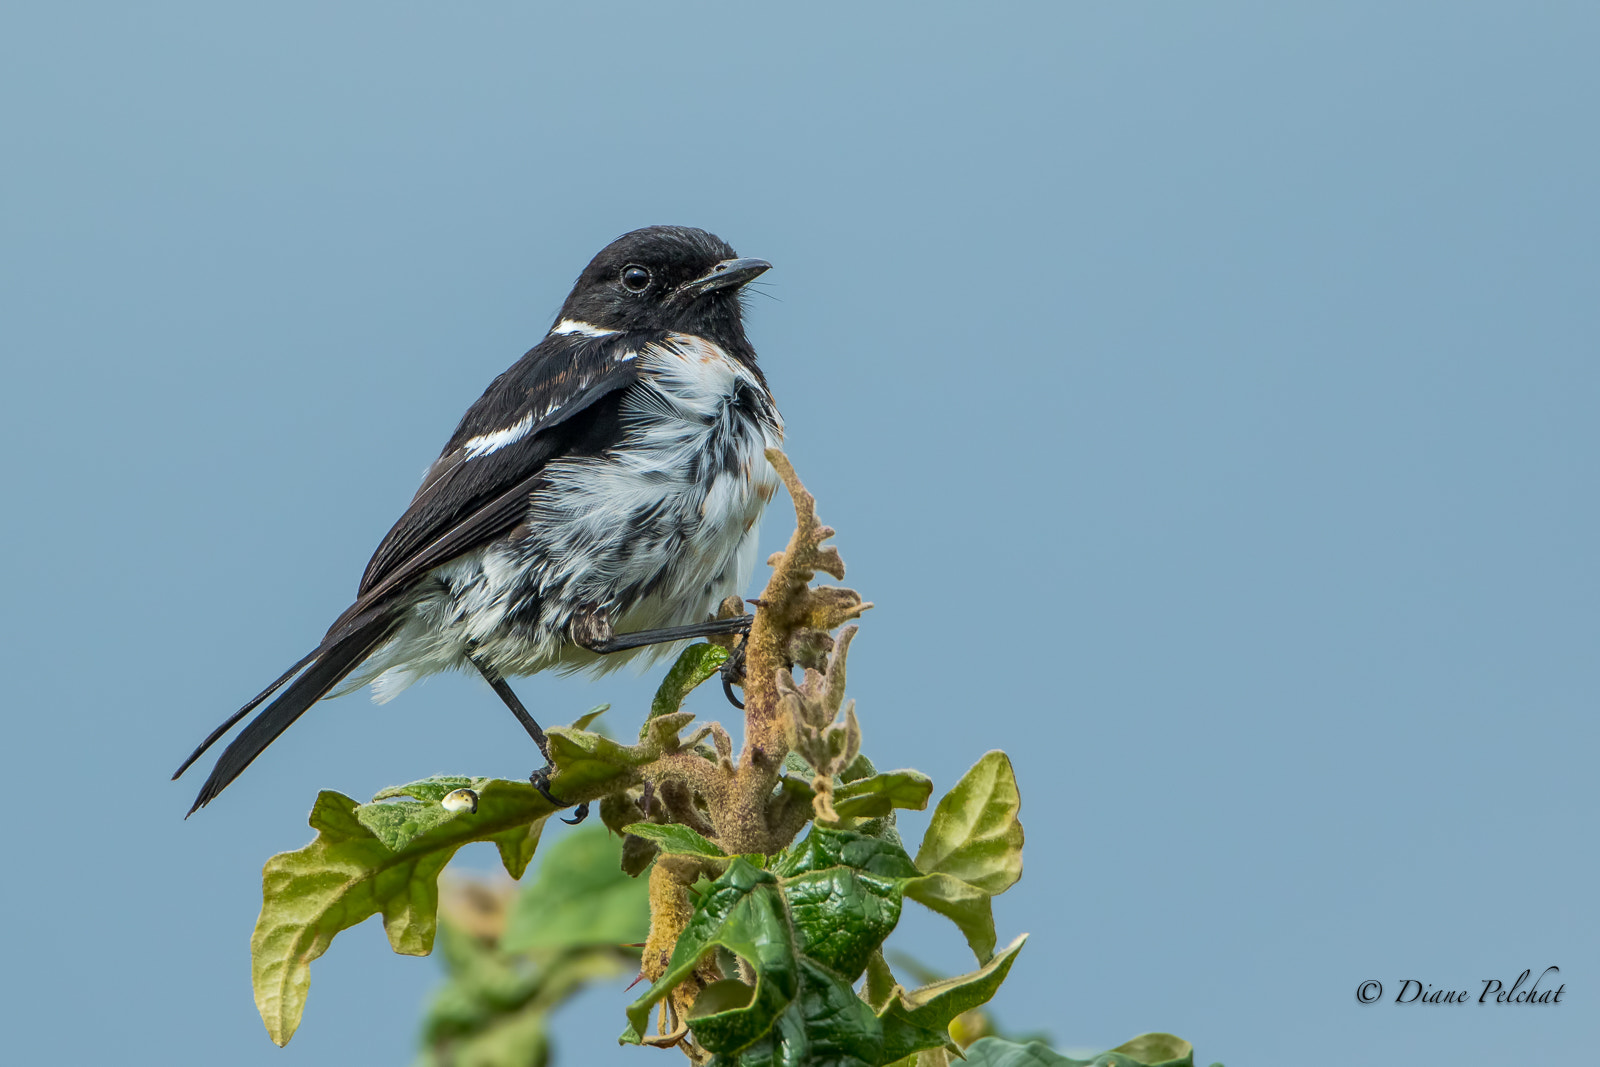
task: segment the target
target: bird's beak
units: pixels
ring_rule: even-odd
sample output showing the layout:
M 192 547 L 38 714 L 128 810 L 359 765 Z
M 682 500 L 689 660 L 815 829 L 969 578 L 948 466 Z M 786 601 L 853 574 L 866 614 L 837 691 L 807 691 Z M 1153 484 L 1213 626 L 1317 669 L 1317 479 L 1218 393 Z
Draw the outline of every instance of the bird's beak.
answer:
M 708 273 L 683 285 L 680 290 L 695 297 L 720 289 L 741 287 L 771 268 L 772 264 L 763 260 L 751 258 L 738 258 L 721 261 Z

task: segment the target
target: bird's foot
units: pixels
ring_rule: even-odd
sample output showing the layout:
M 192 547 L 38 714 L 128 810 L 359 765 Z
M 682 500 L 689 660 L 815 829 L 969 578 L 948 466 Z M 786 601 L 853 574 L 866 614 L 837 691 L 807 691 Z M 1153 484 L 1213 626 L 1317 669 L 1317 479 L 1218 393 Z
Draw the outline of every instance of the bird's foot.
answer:
M 734 695 L 733 688 L 736 684 L 742 688 L 745 677 L 745 641 L 740 641 L 731 650 L 729 656 L 720 667 L 721 684 L 726 698 L 734 706 L 740 710 L 745 710 L 745 703 Z
M 529 777 L 530 784 L 547 800 L 559 808 L 564 808 L 572 806 L 569 802 L 557 798 L 549 789 L 549 781 L 554 768 L 551 764 L 547 763 L 545 767 L 535 770 Z M 589 802 L 585 801 L 576 805 L 573 818 L 560 820 L 571 825 L 576 825 L 584 821 L 589 812 Z

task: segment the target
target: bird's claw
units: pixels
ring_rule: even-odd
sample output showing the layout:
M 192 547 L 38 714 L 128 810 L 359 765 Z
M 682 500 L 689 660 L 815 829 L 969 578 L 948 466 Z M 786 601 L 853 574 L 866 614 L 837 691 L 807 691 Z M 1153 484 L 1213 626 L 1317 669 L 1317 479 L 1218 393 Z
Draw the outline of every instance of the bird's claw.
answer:
M 548 764 L 529 775 L 529 781 L 544 798 L 561 809 L 572 806 L 569 802 L 564 801 L 552 794 L 549 788 L 549 779 L 554 766 Z M 576 805 L 573 818 L 560 820 L 571 825 L 576 825 L 584 821 L 589 813 L 589 802 L 585 801 Z
M 732 650 L 729 656 L 720 667 L 720 674 L 723 691 L 730 704 L 741 710 L 745 710 L 745 704 L 733 694 L 733 688 L 736 684 L 742 686 L 744 679 L 745 651 L 745 642 L 741 641 Z

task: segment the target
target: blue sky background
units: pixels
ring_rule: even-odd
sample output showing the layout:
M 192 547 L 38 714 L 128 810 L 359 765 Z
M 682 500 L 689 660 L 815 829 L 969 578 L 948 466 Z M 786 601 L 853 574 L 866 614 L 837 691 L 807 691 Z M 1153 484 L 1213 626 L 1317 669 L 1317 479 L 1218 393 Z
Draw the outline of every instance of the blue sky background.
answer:
M 304 1027 L 286 1051 L 269 1045 L 251 1003 L 246 959 L 264 858 L 310 839 L 303 817 L 319 787 L 357 795 L 434 772 L 521 775 L 536 761 L 515 723 L 481 683 L 442 677 L 379 710 L 358 695 L 316 708 L 205 813 L 181 821 L 199 780 L 165 781 L 196 739 L 316 641 L 468 402 L 544 332 L 579 268 L 617 233 L 656 221 L 701 225 L 776 265 L 750 327 L 790 426 L 789 446 L 873 611 L 852 658 L 851 686 L 879 765 L 919 767 L 944 790 L 986 748 L 1012 753 L 1024 796 L 1027 874 L 997 906 L 1000 935 L 1033 934 L 996 1007 L 1004 1022 L 1083 1048 L 1170 1029 L 1230 1065 L 1577 1061 L 1591 1056 L 1596 998 L 1597 495 L 1600 17 L 1591 5 L 904 5 L 282 5 L 9 5 L 0 16 L 0 328 L 8 574 L 0 620 L 10 817 L 0 1001 L 14 1063 L 403 1064 L 437 963 L 389 955 L 375 922 L 342 936 L 316 966 Z M 1553 963 L 1568 986 L 1560 1008 L 1358 1006 L 1362 979 L 1467 988 Z M 641 1063 L 659 1054 L 614 1047 L 626 995 L 608 986 L 562 1013 L 560 1063 Z M 521 683 L 539 717 L 559 722 L 604 699 L 623 733 L 642 715 L 649 679 Z M 968 964 L 955 930 L 916 913 L 898 943 L 952 971 Z M 789 529 L 781 506 L 763 528 L 775 548 Z

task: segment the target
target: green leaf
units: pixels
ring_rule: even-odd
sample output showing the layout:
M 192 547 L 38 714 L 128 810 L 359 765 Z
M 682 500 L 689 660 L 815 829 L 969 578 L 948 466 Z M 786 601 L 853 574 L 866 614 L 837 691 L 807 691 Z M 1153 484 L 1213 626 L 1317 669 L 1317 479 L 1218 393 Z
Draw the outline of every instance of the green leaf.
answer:
M 607 703 L 595 706 L 572 723 L 570 728 L 576 730 L 585 730 L 602 714 L 610 709 L 612 705 Z
M 460 776 L 437 775 L 404 785 L 388 787 L 374 795 L 373 802 L 405 797 L 437 804 L 450 793 L 462 788 L 477 789 L 489 779 Z
M 728 658 L 730 652 L 720 646 L 707 643 L 690 645 L 679 657 L 659 687 L 653 699 L 646 725 L 653 719 L 678 712 L 690 692 L 716 673 Z M 642 731 L 639 739 L 644 740 L 646 734 Z
M 966 1067 L 1080 1067 L 1089 1061 L 1072 1060 L 1057 1053 L 1038 1041 L 1023 1044 L 992 1036 L 979 1039 L 965 1049 Z
M 679 938 L 665 974 L 626 1010 L 630 1026 L 622 1040 L 637 1044 L 646 1030 L 650 1010 L 690 973 L 702 958 L 721 946 L 749 961 L 760 977 L 750 999 L 742 1006 L 699 1018 L 695 1031 L 698 1040 L 713 1051 L 749 1043 L 770 1028 L 798 991 L 799 977 L 792 940 L 775 876 L 736 857 L 697 904 L 693 917 Z
M 630 877 L 620 869 L 621 842 L 596 824 L 563 835 L 547 848 L 535 882 L 520 893 L 511 908 L 501 946 L 505 951 L 514 952 L 594 945 L 615 946 L 644 940 L 648 932 L 648 884 L 642 880 Z
M 839 775 L 842 782 L 848 783 L 869 777 L 876 773 L 875 767 L 865 753 L 858 753 L 856 757 Z M 802 767 L 808 769 L 809 765 L 800 760 Z
M 477 790 L 488 780 L 454 776 L 435 776 L 420 781 L 384 789 L 374 796 L 374 802 L 357 808 L 357 819 L 393 852 L 403 849 L 415 838 L 461 815 L 472 815 L 466 811 L 450 811 L 441 806 L 440 801 L 448 794 L 462 788 Z M 417 799 L 387 803 L 381 802 L 400 797 L 413 797 Z
M 551 1012 L 584 986 L 635 969 L 638 959 L 611 948 L 583 948 L 564 950 L 539 958 L 536 968 L 525 957 L 510 955 L 442 920 L 439 940 L 450 980 L 432 996 L 422 1027 L 423 1053 L 416 1067 L 537 1067 L 548 1062 L 547 1023 Z
M 392 949 L 402 954 L 427 955 L 435 935 L 439 872 L 462 845 L 475 841 L 495 841 L 511 875 L 519 877 L 533 853 L 545 818 L 555 810 L 530 784 L 475 778 L 480 799 L 477 813 L 462 812 L 412 836 L 403 848 L 393 850 L 359 819 L 359 806 L 350 798 L 330 790 L 320 793 L 308 821 L 319 835 L 305 848 L 271 857 L 263 869 L 263 906 L 252 937 L 252 978 L 257 1006 L 271 1038 L 282 1046 L 299 1026 L 308 989 L 310 963 L 325 952 L 335 934 L 380 913 Z M 414 785 L 425 794 L 448 783 L 432 780 Z
M 915 861 L 921 872 L 949 874 L 995 896 L 1005 891 L 1021 877 L 1023 831 L 1017 815 L 1021 803 L 1010 761 L 1003 752 L 995 750 L 982 757 L 937 805 Z
M 423 1042 L 430 1045 L 453 1041 L 491 1026 L 497 1015 L 520 1009 L 538 990 L 542 977 L 539 973 L 516 965 L 516 961 L 446 921 L 441 921 L 438 942 L 451 981 L 431 999 L 423 1026 Z
M 1193 1049 L 1188 1042 L 1169 1034 L 1153 1033 L 1140 1036 L 1115 1049 L 1100 1054 L 1087 1061 L 1063 1056 L 1037 1041 L 1024 1044 L 993 1036 L 980 1039 L 965 1049 L 967 1067 L 1193 1067 Z
M 842 867 L 850 868 L 884 878 L 897 879 L 918 877 L 920 873 L 902 849 L 890 842 L 853 831 L 828 829 L 814 826 L 806 838 L 786 851 L 772 866 L 776 873 L 786 878 Z
M 979 962 L 987 961 L 995 951 L 996 939 L 990 894 L 947 874 L 937 873 L 908 881 L 904 885 L 904 895 L 951 920 L 960 929 Z
M 663 976 L 627 1010 L 630 1024 L 623 1040 L 640 1042 L 652 1008 L 708 955 L 725 948 L 748 963 L 756 978 L 754 987 L 728 980 L 707 987 L 688 1022 L 698 1042 L 715 1054 L 712 1065 L 748 1067 L 821 1062 L 860 1067 L 880 1067 L 923 1050 L 952 1047 L 947 1028 L 952 1018 L 989 998 L 1004 977 L 1021 944 L 1021 939 L 977 972 L 908 993 L 894 984 L 880 955 L 881 943 L 898 921 L 904 887 L 925 880 L 898 844 L 856 832 L 816 828 L 763 872 L 737 856 L 700 899 Z M 865 970 L 877 1011 L 851 988 Z
M 853 982 L 866 968 L 871 957 L 898 922 L 904 883 L 918 874 L 904 850 L 887 841 L 851 831 L 835 831 L 818 827 L 774 864 L 774 871 L 781 877 L 801 950 Z
M 677 824 L 660 824 L 639 822 L 625 826 L 625 832 L 655 843 L 661 851 L 671 854 L 693 855 L 721 859 L 727 858 L 727 854 L 710 841 L 690 828 Z
M 870 956 L 866 970 L 866 981 L 862 991 L 863 999 L 878 1012 L 885 1007 L 897 984 L 880 948 Z
M 1119 1056 L 1142 1067 L 1193 1067 L 1193 1047 L 1189 1042 L 1168 1033 L 1154 1032 L 1140 1035 L 1112 1050 L 1109 1055 Z
M 976 971 L 930 984 L 909 992 L 902 991 L 892 999 L 883 1014 L 886 1021 L 885 1037 L 893 1042 L 886 1020 L 901 1019 L 908 1028 L 937 1030 L 946 1033 L 950 1024 L 958 1015 L 988 1002 L 999 988 L 1028 936 L 1023 934 Z M 907 1047 L 899 1054 L 903 1055 L 918 1049 Z
M 596 733 L 558 726 L 548 729 L 551 759 L 557 769 L 548 786 L 555 795 L 571 800 L 582 797 L 598 799 L 636 783 L 635 769 L 657 758 L 663 753 L 678 748 L 677 734 L 695 717 L 691 712 L 679 712 L 649 719 L 645 724 L 640 745 L 626 745 Z
M 413 1067 L 546 1067 L 550 1062 L 549 1015 L 547 1011 L 525 1010 L 505 1013 L 487 1022 L 482 1030 L 442 1042 L 435 1048 L 426 1049 Z
M 415 839 L 459 818 L 466 818 L 465 829 L 482 824 L 484 791 L 488 789 L 501 809 L 510 804 L 511 824 L 506 830 L 468 839 L 495 842 L 505 868 L 513 878 L 520 878 L 536 850 L 543 822 L 518 823 L 518 806 L 537 794 L 528 783 L 459 776 L 434 776 L 405 785 L 389 787 L 374 795 L 374 802 L 356 808 L 357 819 L 394 853 L 408 848 Z M 447 811 L 438 803 L 449 794 L 465 787 L 479 794 L 479 811 Z M 540 797 L 540 807 L 545 815 L 554 807 Z M 396 797 L 416 797 L 416 801 L 383 802 Z M 505 810 L 493 814 L 503 819 Z
M 833 803 L 838 814 L 843 817 L 876 818 L 888 815 L 892 809 L 924 810 L 932 790 L 932 780 L 915 770 L 902 770 L 883 773 L 849 782 L 835 789 Z
M 660 850 L 655 844 L 632 835 L 623 838 L 621 865 L 622 871 L 632 877 L 637 877 L 643 874 L 659 855 Z

